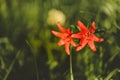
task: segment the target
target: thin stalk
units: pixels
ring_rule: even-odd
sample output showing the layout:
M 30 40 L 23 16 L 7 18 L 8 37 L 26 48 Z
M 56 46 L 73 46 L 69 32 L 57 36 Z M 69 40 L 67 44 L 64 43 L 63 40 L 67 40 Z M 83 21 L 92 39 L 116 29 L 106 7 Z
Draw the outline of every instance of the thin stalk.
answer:
M 70 54 L 70 79 L 73 80 L 74 80 L 73 75 L 72 64 L 72 54 Z
M 70 46 L 71 53 L 70 54 L 70 79 L 73 80 L 74 80 L 72 67 L 72 46 Z M 75 26 L 71 26 L 71 31 L 72 33 L 73 31 L 72 27 L 73 29 L 74 27 Z
M 3 79 L 3 80 L 7 80 L 8 77 L 13 68 L 13 67 L 18 56 L 20 55 L 21 51 L 18 51 L 15 57 L 7 70 L 7 71 Z
M 33 46 L 31 45 L 29 41 L 26 40 L 26 43 L 29 45 L 31 50 L 33 54 L 34 62 L 36 74 L 36 80 L 39 80 L 39 75 L 37 62 L 36 55 L 35 56 L 36 52 L 37 51 L 35 51 Z
M 35 55 L 33 55 L 34 59 L 35 68 L 36 74 L 36 80 L 40 80 L 39 77 L 38 67 L 37 62 Z

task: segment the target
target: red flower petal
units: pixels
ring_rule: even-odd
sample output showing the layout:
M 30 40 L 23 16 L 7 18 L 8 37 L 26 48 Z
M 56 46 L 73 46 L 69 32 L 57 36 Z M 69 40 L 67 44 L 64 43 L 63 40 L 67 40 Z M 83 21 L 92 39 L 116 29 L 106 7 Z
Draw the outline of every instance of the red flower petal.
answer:
M 58 46 L 64 45 L 65 43 L 66 42 L 62 39 L 58 42 Z
M 76 51 L 78 51 L 85 47 L 86 43 L 87 45 L 87 41 L 84 37 L 83 40 L 82 38 L 77 48 L 76 47 Z
M 93 40 L 89 40 L 88 43 L 89 47 L 94 51 L 96 51 L 96 48 L 94 44 Z
M 96 29 L 96 27 L 95 22 L 92 22 L 92 24 L 89 30 L 91 33 L 94 33 Z
M 63 35 L 64 34 L 59 32 L 53 31 L 52 30 L 52 34 L 53 34 L 58 37 L 62 37 Z
M 71 45 L 75 47 L 78 45 L 72 40 L 71 41 Z
M 65 46 L 65 50 L 68 55 L 70 55 L 70 50 L 69 49 L 70 43 L 66 43 Z
M 81 32 L 77 32 L 79 33 L 73 34 L 70 36 L 73 38 L 82 38 L 83 34 Z
M 86 32 L 88 32 L 88 30 L 84 24 L 80 21 L 78 21 L 78 25 L 81 30 L 81 31 Z
M 62 27 L 60 23 L 57 23 L 57 25 L 60 31 L 63 32 L 67 32 L 67 30 L 66 29 Z
M 105 40 L 103 38 L 99 38 L 97 37 L 93 34 L 92 36 L 93 40 L 97 42 L 101 42 Z

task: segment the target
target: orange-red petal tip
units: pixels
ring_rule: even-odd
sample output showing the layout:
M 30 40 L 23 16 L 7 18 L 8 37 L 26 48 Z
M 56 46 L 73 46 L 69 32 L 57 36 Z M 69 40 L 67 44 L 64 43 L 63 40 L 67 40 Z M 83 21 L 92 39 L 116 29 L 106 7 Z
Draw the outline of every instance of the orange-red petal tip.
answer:
M 95 53 L 97 51 L 95 47 L 94 49 L 92 49 Z
M 102 42 L 105 40 L 102 38 L 101 37 L 99 41 Z
M 55 31 L 54 30 L 50 31 L 52 32 L 53 35 Z
M 93 27 L 95 24 L 94 20 L 92 23 Z
M 67 55 L 70 55 L 70 53 L 67 53 Z
M 76 50 L 77 51 L 81 50 L 81 47 L 77 47 Z

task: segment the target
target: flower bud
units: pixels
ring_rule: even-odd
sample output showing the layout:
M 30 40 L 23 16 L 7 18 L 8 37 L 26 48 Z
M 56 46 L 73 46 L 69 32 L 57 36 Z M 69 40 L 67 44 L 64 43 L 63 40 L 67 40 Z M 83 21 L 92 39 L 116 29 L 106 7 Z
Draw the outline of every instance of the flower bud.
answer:
M 63 25 L 65 23 L 66 17 L 64 13 L 62 11 L 54 9 L 51 9 L 48 13 L 47 23 L 50 25 L 55 25 L 59 22 L 60 23 Z

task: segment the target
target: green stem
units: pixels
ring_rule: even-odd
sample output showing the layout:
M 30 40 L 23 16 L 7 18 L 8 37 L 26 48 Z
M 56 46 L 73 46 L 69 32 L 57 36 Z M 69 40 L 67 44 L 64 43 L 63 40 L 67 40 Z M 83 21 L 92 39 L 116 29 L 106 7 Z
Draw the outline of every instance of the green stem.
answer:
M 8 77 L 13 68 L 13 67 L 18 56 L 20 55 L 21 51 L 18 51 L 14 59 L 7 70 L 7 71 L 3 79 L 3 80 L 7 80 Z
M 36 55 L 33 55 L 34 59 L 35 68 L 36 74 L 36 80 L 39 80 L 39 74 L 38 69 L 37 60 L 35 56 Z
M 34 60 L 35 67 L 36 75 L 36 80 L 39 80 L 39 75 L 37 62 L 36 55 L 35 56 L 36 52 L 36 51 L 29 41 L 26 40 L 26 42 L 30 47 L 32 51 Z
M 75 79 L 73 79 L 73 75 L 72 64 L 72 54 L 70 54 L 70 79 L 73 80 Z

